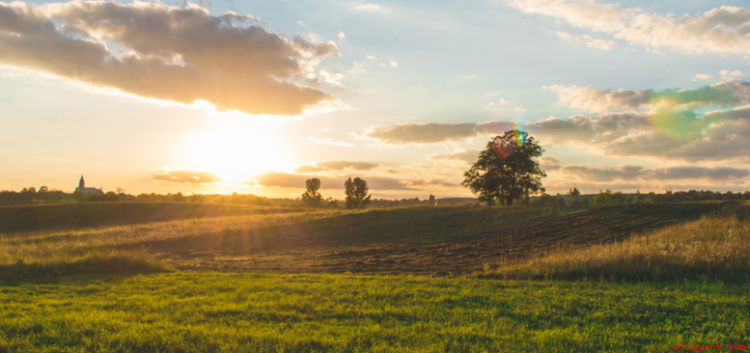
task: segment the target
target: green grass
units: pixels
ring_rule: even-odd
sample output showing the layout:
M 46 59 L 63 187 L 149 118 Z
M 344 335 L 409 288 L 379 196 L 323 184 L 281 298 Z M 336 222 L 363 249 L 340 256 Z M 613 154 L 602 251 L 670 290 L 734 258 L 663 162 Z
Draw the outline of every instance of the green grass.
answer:
M 646 284 L 613 284 L 594 282 L 538 282 L 416 277 L 366 277 L 334 275 L 282 275 L 206 273 L 200 274 L 174 274 L 103 279 L 77 277 L 58 282 L 34 282 L 0 287 L 0 352 L 383 352 L 580 352 L 667 351 L 680 342 L 699 343 L 746 344 L 750 333 L 750 299 L 748 286 L 729 286 L 718 283 Z
M 0 216 L 22 215 L 12 222 L 0 217 L 0 251 L 0 353 L 19 352 L 480 352 L 576 352 L 669 351 L 677 344 L 748 344 L 750 307 L 748 204 L 709 202 L 605 207 L 519 208 L 427 207 L 357 211 L 238 207 L 218 208 L 214 205 L 154 204 L 96 204 L 0 208 Z

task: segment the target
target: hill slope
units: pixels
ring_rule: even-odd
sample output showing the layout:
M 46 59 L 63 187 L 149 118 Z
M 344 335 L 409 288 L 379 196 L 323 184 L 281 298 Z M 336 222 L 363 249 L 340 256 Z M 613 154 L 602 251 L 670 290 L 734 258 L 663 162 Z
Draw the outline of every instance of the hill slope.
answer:
M 136 251 L 161 260 L 181 270 L 264 271 L 291 273 L 309 272 L 396 273 L 430 274 L 469 273 L 499 266 L 564 249 L 571 249 L 622 240 L 633 235 L 696 219 L 723 210 L 723 203 L 684 203 L 680 204 L 545 209 L 523 208 L 421 207 L 363 211 L 284 209 L 178 204 L 103 204 L 83 205 L 89 208 L 40 207 L 6 208 L 2 212 L 44 215 L 40 223 L 27 222 L 25 226 L 35 229 L 56 224 L 50 219 L 64 219 L 64 215 L 55 215 L 55 211 L 80 212 L 83 224 L 120 224 L 131 221 L 135 224 L 56 230 L 37 230 L 27 233 L 0 233 L 0 266 L 5 266 L 3 272 L 31 271 L 34 263 L 45 265 L 44 272 L 57 265 L 86 260 L 88 255 L 106 256 Z M 143 223 L 164 218 L 177 220 Z M 11 224 L 22 222 L 4 220 L 6 227 Z

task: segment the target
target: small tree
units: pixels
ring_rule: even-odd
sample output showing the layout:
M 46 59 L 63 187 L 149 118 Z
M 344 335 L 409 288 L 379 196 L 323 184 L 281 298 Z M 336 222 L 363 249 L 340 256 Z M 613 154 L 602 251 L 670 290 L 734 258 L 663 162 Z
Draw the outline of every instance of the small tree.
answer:
M 302 199 L 304 203 L 311 207 L 320 207 L 322 204 L 322 195 L 317 191 L 320 189 L 321 183 L 320 179 L 316 178 L 306 179 L 306 192 L 302 194 Z
M 540 180 L 547 175 L 540 169 L 539 164 L 535 159 L 542 155 L 544 149 L 530 136 L 525 142 L 504 158 L 499 158 L 493 150 L 493 142 L 489 141 L 484 151 L 480 152 L 477 162 L 464 174 L 465 179 L 461 184 L 467 187 L 476 195 L 480 201 L 485 201 L 490 206 L 495 205 L 495 199 L 499 199 L 502 205 L 512 206 L 514 200 L 532 194 L 545 192 Z M 526 134 L 520 131 L 510 130 L 505 133 L 504 138 Z
M 39 190 L 38 189 L 38 193 L 44 193 L 49 192 L 49 190 L 47 186 L 41 186 Z
M 356 177 L 352 180 L 351 176 L 345 183 L 346 205 L 347 209 L 356 209 L 363 208 L 370 203 L 371 195 L 367 194 L 369 190 L 366 181 Z
M 581 193 L 580 192 L 577 188 L 578 187 L 574 187 L 574 188 L 569 190 L 569 196 L 580 196 Z

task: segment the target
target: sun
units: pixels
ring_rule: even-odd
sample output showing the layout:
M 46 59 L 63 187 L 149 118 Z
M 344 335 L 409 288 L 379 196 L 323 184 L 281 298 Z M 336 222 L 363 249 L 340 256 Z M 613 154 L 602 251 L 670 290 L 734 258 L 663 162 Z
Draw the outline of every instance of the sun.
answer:
M 191 134 L 185 158 L 191 170 L 210 172 L 227 182 L 247 182 L 257 175 L 267 171 L 287 171 L 290 167 L 287 157 L 287 152 L 274 133 L 273 128 L 248 119 L 232 117 L 214 119 L 205 131 Z

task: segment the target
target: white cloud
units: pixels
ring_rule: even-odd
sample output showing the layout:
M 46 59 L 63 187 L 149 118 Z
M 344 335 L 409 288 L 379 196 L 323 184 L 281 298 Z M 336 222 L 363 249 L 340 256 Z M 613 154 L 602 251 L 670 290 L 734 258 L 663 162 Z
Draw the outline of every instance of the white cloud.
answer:
M 332 43 L 313 44 L 300 38 L 288 39 L 259 27 L 256 18 L 230 12 L 220 16 L 212 16 L 207 9 L 194 4 L 183 8 L 167 7 L 158 3 L 137 2 L 126 5 L 115 2 L 73 2 L 37 6 L 21 2 L 0 3 L 0 64 L 53 74 L 93 86 L 114 89 L 146 98 L 189 104 L 202 100 L 210 102 L 219 111 L 240 111 L 247 114 L 300 115 L 307 109 L 335 101 L 333 97 L 323 91 L 289 82 L 305 74 L 301 62 L 306 58 L 338 55 L 337 47 Z M 104 44 L 104 40 L 114 42 L 129 50 L 118 57 Z
M 623 109 L 636 109 L 644 107 L 652 108 L 681 107 L 699 107 L 714 104 L 722 106 L 734 106 L 750 104 L 750 84 L 733 79 L 691 90 L 666 89 L 658 92 L 650 89 L 636 91 L 623 89 L 613 90 L 590 87 L 552 85 L 543 87 L 544 89 L 557 91 L 561 104 L 572 108 L 585 109 L 593 112 L 602 113 L 615 111 Z M 730 75 L 742 75 L 739 71 L 725 73 L 725 78 L 738 76 L 727 76 Z
M 339 31 L 338 35 L 337 36 L 340 40 L 344 40 L 346 37 L 344 32 L 343 31 Z
M 390 63 L 389 63 L 391 67 L 395 67 L 399 65 L 400 64 L 396 61 L 390 61 Z
M 599 3 L 594 0 L 505 0 L 509 5 L 527 13 L 537 13 L 564 20 L 574 26 L 611 34 L 614 38 L 624 40 L 633 44 L 646 46 L 654 49 L 661 48 L 669 48 L 688 53 L 723 53 L 746 54 L 750 52 L 750 10 L 741 7 L 723 6 L 693 15 L 685 14 L 679 17 L 672 14 L 663 15 L 656 13 L 649 13 L 637 8 L 625 8 L 619 4 Z
M 741 71 L 739 70 L 721 70 L 720 73 L 723 79 L 728 80 L 738 80 L 745 77 L 747 76 Z
M 345 147 L 354 147 L 354 145 L 353 144 L 338 140 L 331 138 L 324 138 L 308 137 L 308 139 L 312 142 L 320 144 L 326 144 Z
M 365 4 L 356 5 L 354 8 L 355 10 L 364 11 L 381 11 L 380 5 L 369 3 Z
M 320 42 L 321 40 L 321 36 L 315 33 L 308 33 L 307 35 L 311 42 L 315 43 L 316 42 Z
M 710 80 L 714 77 L 712 74 L 696 74 L 695 77 L 694 81 L 701 80 L 709 81 Z
M 517 112 L 523 112 L 527 111 L 527 110 L 521 107 L 515 107 L 513 110 Z
M 572 35 L 568 33 L 560 31 L 557 31 L 556 34 L 563 40 L 585 45 L 590 48 L 607 51 L 612 49 L 617 48 L 617 43 L 611 40 L 607 40 L 596 38 L 594 38 L 589 35 Z

